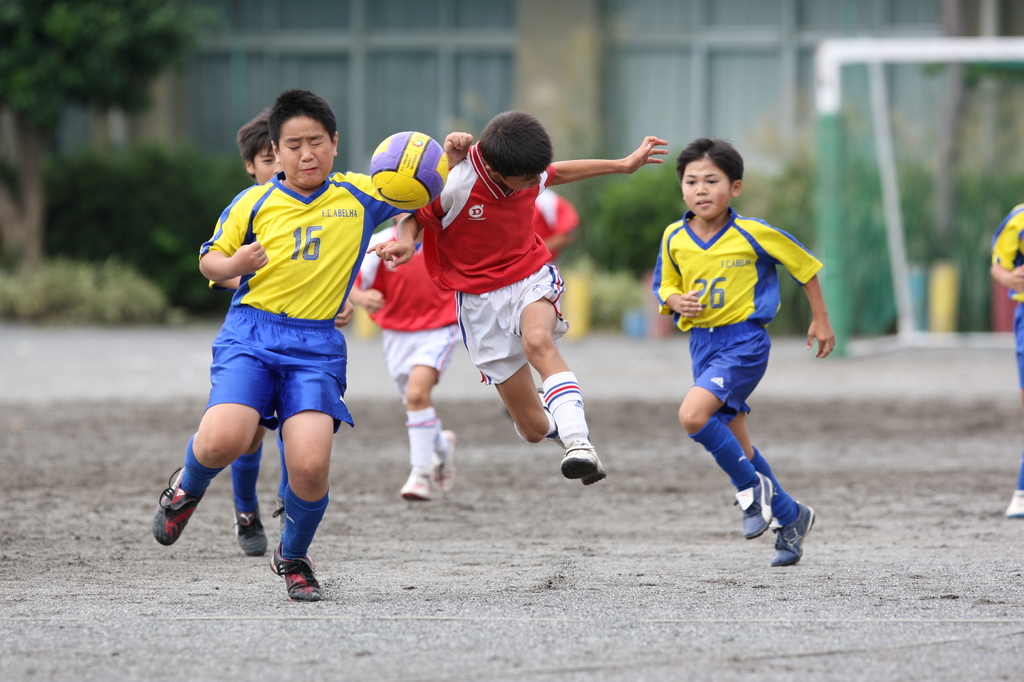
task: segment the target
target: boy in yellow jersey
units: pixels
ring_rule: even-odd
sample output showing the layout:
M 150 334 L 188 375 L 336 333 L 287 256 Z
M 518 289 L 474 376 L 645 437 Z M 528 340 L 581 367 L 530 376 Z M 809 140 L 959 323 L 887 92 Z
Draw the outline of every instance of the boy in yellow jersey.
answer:
M 343 398 L 346 388 L 346 342 L 335 328 L 335 317 L 342 309 L 375 227 L 402 212 L 381 199 L 368 176 L 352 173 L 330 173 L 338 142 L 336 119 L 329 103 L 310 91 L 292 90 L 282 93 L 271 108 L 268 120 L 272 144 L 284 170 L 265 185 L 256 185 L 240 193 L 220 215 L 213 237 L 200 248 L 200 272 L 214 283 L 241 278 L 224 323 L 213 345 L 210 399 L 198 429 L 187 445 L 184 466 L 161 495 L 153 520 L 153 536 L 164 546 L 175 543 L 213 478 L 250 447 L 259 425 L 281 428 L 290 480 L 284 497 L 286 528 L 271 561 L 272 571 L 284 577 L 290 599 L 315 602 L 323 597 L 307 552 L 328 503 L 329 468 L 333 436 L 342 422 L 353 424 Z
M 1022 391 L 1022 400 L 1024 400 L 1024 305 L 1020 305 L 1024 300 L 1024 203 L 1013 208 L 996 230 L 992 243 L 992 261 L 990 273 L 994 281 L 1008 289 L 1008 295 L 1017 302 L 1014 317 L 1014 328 L 1019 381 Z M 1022 460 L 1018 476 L 1017 488 L 1005 513 L 1006 518 L 1024 518 L 1024 455 Z
M 753 392 L 766 370 L 771 342 L 765 327 L 774 317 L 780 305 L 776 265 L 782 265 L 803 287 L 814 315 L 808 332 L 808 350 L 817 339 L 819 359 L 828 355 L 836 345 L 817 275 L 822 264 L 790 235 L 760 220 L 739 216 L 730 206 L 731 199 L 740 196 L 744 161 L 729 143 L 701 137 L 688 145 L 677 158 L 677 173 L 688 210 L 682 219 L 665 228 L 652 287 L 663 314 L 671 315 L 681 331 L 689 331 L 694 383 L 679 408 L 679 419 L 689 436 L 709 451 L 737 488 L 737 501 L 743 512 L 743 528 L 746 539 L 757 538 L 772 526 L 777 535 L 772 566 L 795 565 L 802 556 L 802 541 L 815 522 L 811 507 L 795 501 L 780 486 L 765 458 L 752 446 L 744 416 L 751 410 L 744 400 Z

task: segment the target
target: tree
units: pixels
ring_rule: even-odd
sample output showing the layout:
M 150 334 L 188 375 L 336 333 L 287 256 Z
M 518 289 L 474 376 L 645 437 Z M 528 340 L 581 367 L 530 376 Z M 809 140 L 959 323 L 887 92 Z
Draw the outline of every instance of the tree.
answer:
M 194 43 L 207 16 L 202 9 L 179 0 L 0 0 L 0 107 L 13 114 L 15 135 L 14 167 L 0 179 L 0 250 L 6 260 L 35 265 L 43 258 L 43 218 L 45 214 L 42 167 L 63 109 L 71 103 L 105 111 L 116 106 L 129 114 L 146 108 L 150 82 L 167 67 L 177 64 Z

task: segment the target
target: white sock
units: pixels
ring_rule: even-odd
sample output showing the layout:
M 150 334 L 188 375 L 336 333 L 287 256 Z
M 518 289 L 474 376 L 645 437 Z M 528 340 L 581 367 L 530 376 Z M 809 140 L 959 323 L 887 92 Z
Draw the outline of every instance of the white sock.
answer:
M 407 411 L 407 426 L 410 444 L 410 460 L 412 468 L 429 473 L 433 466 L 434 444 L 440 433 L 440 424 L 434 406 L 420 410 L 414 411 Z
M 443 457 L 447 456 L 450 452 L 451 448 L 451 444 L 442 431 L 442 427 L 439 419 L 438 418 L 437 434 L 433 443 L 433 450 L 438 456 Z
M 549 376 L 543 383 L 543 401 L 557 428 L 558 434 L 566 445 L 572 440 L 577 438 L 588 439 L 589 431 L 586 421 L 581 391 L 575 376 L 574 372 L 561 372 Z

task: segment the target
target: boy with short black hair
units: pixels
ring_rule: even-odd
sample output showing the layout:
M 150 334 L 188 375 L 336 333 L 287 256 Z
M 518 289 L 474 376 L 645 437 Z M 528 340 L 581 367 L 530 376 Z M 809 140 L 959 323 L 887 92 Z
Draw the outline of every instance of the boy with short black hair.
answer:
M 236 136 L 237 146 L 247 172 L 257 185 L 263 185 L 281 170 L 274 151 L 268 125 L 269 109 L 266 109 L 240 128 Z
M 328 102 L 308 90 L 288 90 L 279 96 L 267 116 L 271 139 L 284 171 L 265 185 L 257 185 L 239 194 L 221 215 L 212 238 L 201 247 L 200 271 L 213 282 L 242 278 L 222 327 L 214 342 L 210 400 L 196 434 L 189 441 L 181 473 L 161 495 L 153 520 L 154 538 L 166 546 L 175 543 L 213 478 L 249 447 L 259 426 L 281 427 L 290 480 L 284 498 L 286 521 L 281 540 L 271 559 L 272 571 L 284 577 L 289 598 L 304 601 L 321 600 L 322 592 L 307 552 L 327 505 L 331 446 L 339 424 L 353 422 L 345 402 L 347 353 L 344 336 L 335 330 L 335 317 L 341 311 L 375 227 L 402 211 L 383 201 L 367 175 L 331 172 L 338 139 L 336 120 Z
M 744 417 L 751 410 L 746 401 L 765 373 L 771 343 L 766 328 L 780 308 L 776 265 L 783 265 L 805 290 L 813 315 L 807 337 L 809 350 L 816 339 L 819 359 L 827 356 L 836 345 L 817 274 L 822 264 L 790 235 L 756 219 L 739 216 L 730 205 L 742 189 L 743 159 L 728 142 L 701 137 L 688 145 L 677 157 L 677 173 L 688 212 L 664 231 L 652 288 L 664 314 L 671 315 L 681 331 L 689 331 L 694 383 L 679 408 L 679 419 L 690 438 L 707 449 L 737 488 L 737 502 L 743 512 L 743 529 L 746 539 L 757 538 L 772 526 L 777 534 L 772 566 L 789 566 L 801 560 L 803 539 L 814 524 L 814 510 L 790 497 L 779 484 L 765 458 L 752 445 Z
M 569 329 L 557 306 L 564 287 L 557 267 L 549 263 L 550 253 L 532 225 L 536 196 L 546 187 L 614 173 L 630 174 L 648 163 L 662 163 L 665 141 L 649 135 L 632 155 L 618 160 L 581 160 L 553 162 L 552 143 L 542 124 L 527 112 L 513 111 L 497 115 L 488 123 L 475 146 L 469 133 L 452 133 L 445 139 L 445 149 L 453 163 L 441 197 L 401 222 L 397 241 L 378 244 L 373 251 L 388 263 L 400 264 L 412 259 L 422 225 L 424 255 L 430 276 L 441 288 L 455 291 L 463 340 L 485 383 L 495 385 L 521 437 L 532 443 L 559 438 L 566 449 L 560 470 L 565 477 L 590 485 L 605 478 L 605 471 L 590 441 L 579 384 L 554 342 Z M 530 366 L 540 373 L 544 400 L 539 397 Z

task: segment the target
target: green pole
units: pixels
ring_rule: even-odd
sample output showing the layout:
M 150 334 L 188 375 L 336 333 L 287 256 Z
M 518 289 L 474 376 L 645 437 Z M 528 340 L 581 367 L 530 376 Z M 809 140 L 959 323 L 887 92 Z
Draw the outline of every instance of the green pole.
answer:
M 847 279 L 845 274 L 843 228 L 844 219 L 843 192 L 843 132 L 841 116 L 836 114 L 819 114 L 817 124 L 818 177 L 815 196 L 815 211 L 818 245 L 824 266 L 820 277 L 825 299 L 836 340 L 835 354 L 845 357 L 850 333 L 850 312 Z

